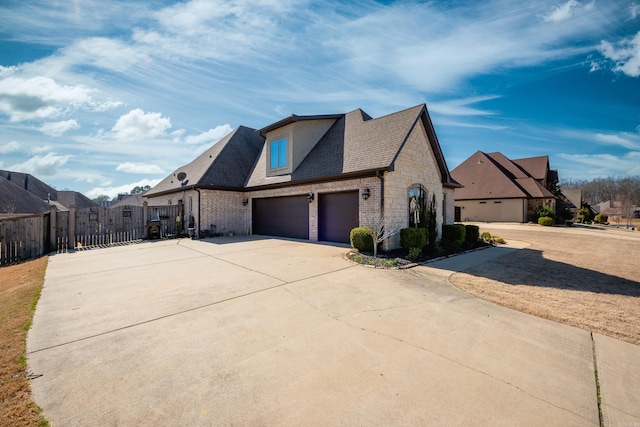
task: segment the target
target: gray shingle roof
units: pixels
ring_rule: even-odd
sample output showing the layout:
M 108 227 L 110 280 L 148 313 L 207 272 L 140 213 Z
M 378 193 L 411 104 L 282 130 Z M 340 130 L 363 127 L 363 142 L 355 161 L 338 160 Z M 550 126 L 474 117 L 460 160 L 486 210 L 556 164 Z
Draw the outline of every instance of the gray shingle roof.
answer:
M 45 200 L 41 199 L 35 195 L 17 185 L 13 182 L 6 179 L 0 179 L 0 213 L 25 214 L 44 213 L 50 211 L 50 207 Z
M 375 119 L 358 109 L 346 114 L 307 116 L 290 116 L 256 131 L 242 126 L 232 132 L 192 162 L 178 169 L 144 195 L 148 197 L 178 191 L 183 188 L 177 178 L 179 172 L 185 172 L 188 182 L 184 187 L 205 187 L 238 190 L 329 178 L 344 175 L 371 173 L 381 170 L 393 170 L 395 160 L 414 127 L 420 120 L 425 127 L 445 185 L 458 186 L 450 175 L 425 104 L 417 106 Z M 337 120 L 290 175 L 267 177 L 267 154 L 263 135 L 270 131 L 297 121 L 306 120 L 325 120 L 329 118 Z
M 266 177 L 266 152 L 264 148 L 246 184 L 247 187 L 256 187 L 282 183 L 318 179 L 340 175 L 380 170 L 392 170 L 394 162 L 410 133 L 418 121 L 422 120 L 430 135 L 433 151 L 438 159 L 444 182 L 451 185 L 456 184 L 451 178 L 424 104 L 378 118 L 374 119 L 360 109 L 342 115 L 326 133 L 291 175 L 272 177 Z
M 0 176 L 10 181 L 19 187 L 31 193 L 42 200 L 47 200 L 49 194 L 52 200 L 57 200 L 57 190 L 38 179 L 32 175 L 24 173 L 4 170 L 0 170 Z
M 553 194 L 545 188 L 526 170 L 522 166 L 510 160 L 500 153 L 492 153 L 488 154 L 481 151 L 477 151 L 451 172 L 452 177 L 465 187 L 456 190 L 455 195 L 456 200 L 510 198 L 554 198 Z
M 179 168 L 146 193 L 146 197 L 174 191 L 178 191 L 187 186 L 210 187 L 217 187 L 231 189 L 242 189 L 249 172 L 254 165 L 257 157 L 264 144 L 264 140 L 255 129 L 240 126 L 210 148 L 190 163 Z M 177 177 L 180 172 L 187 173 L 184 187 Z

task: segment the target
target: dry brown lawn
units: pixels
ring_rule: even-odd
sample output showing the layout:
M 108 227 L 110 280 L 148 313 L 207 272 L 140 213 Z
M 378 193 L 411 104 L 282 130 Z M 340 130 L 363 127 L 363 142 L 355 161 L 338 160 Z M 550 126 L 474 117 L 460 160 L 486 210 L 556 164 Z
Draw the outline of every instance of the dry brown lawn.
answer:
M 28 379 L 25 355 L 26 347 L 26 337 L 33 315 L 36 303 L 42 287 L 47 263 L 47 256 L 39 259 L 12 266 L 0 268 L 0 406 L 0 426 L 44 426 L 48 425 L 47 421 L 42 417 L 39 409 L 33 402 Z
M 532 225 L 530 230 L 492 229 L 488 223 L 480 229 L 504 238 L 507 242 L 513 240 L 531 243 L 528 248 L 517 250 L 494 261 L 454 275 L 450 279 L 455 286 L 477 297 L 530 314 L 603 334 L 640 345 L 640 240 L 625 240 L 605 231 L 599 231 L 597 236 L 578 234 L 575 228 L 554 227 L 551 232 Z M 629 231 L 627 235 L 640 237 L 640 233 Z

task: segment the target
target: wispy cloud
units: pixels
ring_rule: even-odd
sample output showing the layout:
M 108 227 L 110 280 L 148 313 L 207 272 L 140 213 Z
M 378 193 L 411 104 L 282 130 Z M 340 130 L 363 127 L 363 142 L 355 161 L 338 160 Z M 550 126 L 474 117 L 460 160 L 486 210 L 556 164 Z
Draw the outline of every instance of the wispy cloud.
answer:
M 61 135 L 70 130 L 78 129 L 80 127 L 76 120 L 70 118 L 70 120 L 55 122 L 46 122 L 38 129 L 43 133 L 47 135 L 56 137 Z
M 622 132 L 624 133 L 612 134 L 608 134 L 598 133 L 595 135 L 597 141 L 605 144 L 614 145 L 626 148 L 632 150 L 640 150 L 640 134 L 634 133 Z
M 120 164 L 116 167 L 116 170 L 129 173 L 140 174 L 160 174 L 164 173 L 163 169 L 156 165 L 144 163 L 125 162 Z
M 572 16 L 574 9 L 581 7 L 581 5 L 578 1 L 574 0 L 570 0 L 565 3 L 561 5 L 555 6 L 552 8 L 551 12 L 544 16 L 545 21 L 555 22 L 559 22 L 564 21 L 568 19 Z
M 22 163 L 16 164 L 11 167 L 11 169 L 32 174 L 36 176 L 52 176 L 56 174 L 58 168 L 66 164 L 68 160 L 73 156 L 69 155 L 60 155 L 53 153 L 49 153 L 43 156 L 37 155 Z
M 5 144 L 1 145 L 0 146 L 0 154 L 8 154 L 10 153 L 19 151 L 21 149 L 21 145 L 15 141 L 11 141 Z
M 208 144 L 215 143 L 228 134 L 234 129 L 228 124 L 216 126 L 216 127 L 200 134 L 196 135 L 189 136 L 185 138 L 185 144 Z
M 639 14 L 640 16 L 640 4 L 634 3 L 632 3 L 629 7 L 629 20 L 634 20 Z
M 611 176 L 640 176 L 640 151 L 633 151 L 620 156 L 609 154 L 559 154 L 559 157 L 569 162 L 563 170 L 563 176 L 567 179 L 571 178 L 588 179 Z
M 488 116 L 498 114 L 497 112 L 489 110 L 483 110 L 478 108 L 470 107 L 470 105 L 480 103 L 486 101 L 501 98 L 497 95 L 486 95 L 488 96 L 483 96 L 460 99 L 456 99 L 440 102 L 433 102 L 429 104 L 429 110 L 433 112 L 445 115 L 462 116 Z

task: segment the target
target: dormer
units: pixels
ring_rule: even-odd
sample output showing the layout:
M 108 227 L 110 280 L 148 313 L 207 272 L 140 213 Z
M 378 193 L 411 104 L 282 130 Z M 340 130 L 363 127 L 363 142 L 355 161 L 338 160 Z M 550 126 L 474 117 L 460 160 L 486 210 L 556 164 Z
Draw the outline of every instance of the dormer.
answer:
M 291 174 L 305 158 L 322 137 L 336 121 L 343 116 L 342 114 L 332 115 L 298 116 L 292 115 L 258 131 L 265 138 L 266 162 L 266 177 Z

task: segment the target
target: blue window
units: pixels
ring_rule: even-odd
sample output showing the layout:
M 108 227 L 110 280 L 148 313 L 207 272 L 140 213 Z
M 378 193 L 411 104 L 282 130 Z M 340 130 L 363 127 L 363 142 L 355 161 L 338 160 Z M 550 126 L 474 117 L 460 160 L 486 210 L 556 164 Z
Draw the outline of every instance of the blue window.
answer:
M 285 137 L 281 139 L 277 140 L 270 143 L 270 168 L 275 169 L 282 168 L 287 166 L 287 141 Z

